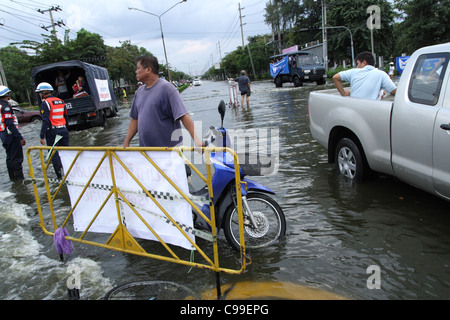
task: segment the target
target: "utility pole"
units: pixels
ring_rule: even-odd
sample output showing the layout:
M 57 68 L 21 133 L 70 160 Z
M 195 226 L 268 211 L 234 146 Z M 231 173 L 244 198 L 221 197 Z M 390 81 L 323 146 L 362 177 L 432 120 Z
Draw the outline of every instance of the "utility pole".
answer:
M 244 42 L 243 27 L 242 18 L 246 16 L 242 16 L 242 9 L 244 9 L 245 8 L 241 8 L 240 3 L 239 1 L 239 10 L 240 24 L 241 30 L 242 44 L 242 48 L 244 51 Z M 256 73 L 254 67 L 254 66 L 250 49 L 249 45 L 247 45 L 248 53 L 249 51 L 249 56 L 253 72 L 254 77 L 256 77 Z
M 5 72 L 4 74 L 4 70 L 1 60 L 0 62 L 0 85 L 8 86 L 6 79 Z M 4 22 L 0 22 L 0 26 L 4 26 Z M 1 19 L 4 21 L 6 21 L 3 18 Z
M 59 5 L 55 7 L 53 6 L 50 8 L 46 10 L 44 10 L 38 9 L 37 11 L 43 14 L 44 14 L 47 12 L 49 12 L 50 16 L 51 24 L 50 26 L 46 26 L 41 25 L 41 28 L 47 31 L 50 27 L 54 30 L 51 33 L 56 36 L 56 31 L 55 26 L 58 26 L 65 25 L 63 21 L 59 20 L 59 21 L 55 23 L 54 21 L 52 12 L 55 11 L 62 11 L 62 10 Z
M 221 51 L 220 41 L 218 41 L 218 47 L 220 62 L 220 69 L 222 69 L 222 65 L 221 64 L 222 60 L 222 56 Z M 224 79 L 226 79 L 226 71 L 224 68 Z
M 222 60 L 222 56 L 221 51 L 220 41 L 218 41 L 218 49 L 219 53 L 220 61 Z
M 327 26 L 326 28 L 327 22 L 327 7 L 326 0 L 322 0 L 322 36 L 323 40 L 322 44 L 323 48 L 323 56 L 325 68 L 326 72 L 328 69 L 328 56 L 327 37 Z
M 241 9 L 240 2 L 238 3 L 239 7 L 238 11 L 239 9 L 240 24 L 241 30 L 242 44 L 242 48 L 244 48 L 244 42 L 243 29 L 242 16 L 243 18 L 241 10 L 244 8 Z
M 6 79 L 5 72 L 4 74 L 4 70 L 1 60 L 0 62 L 0 85 L 8 86 Z

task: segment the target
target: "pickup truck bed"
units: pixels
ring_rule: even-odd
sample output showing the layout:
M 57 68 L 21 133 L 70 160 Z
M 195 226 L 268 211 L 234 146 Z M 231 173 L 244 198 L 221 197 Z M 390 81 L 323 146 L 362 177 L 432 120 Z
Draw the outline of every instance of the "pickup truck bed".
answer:
M 309 98 L 309 108 L 310 128 L 312 136 L 328 150 L 328 162 L 336 164 L 339 172 L 348 178 L 363 181 L 369 172 L 373 171 L 394 176 L 411 185 L 450 201 L 450 43 L 418 49 L 409 59 L 398 85 L 395 97 L 389 96 L 382 100 L 373 100 L 343 97 L 334 89 L 312 92 Z
M 345 137 L 351 137 L 358 146 L 364 145 L 366 150 L 371 150 L 369 158 L 364 154 L 362 155 L 363 159 L 372 170 L 389 174 L 392 174 L 392 166 L 384 160 L 390 157 L 390 120 L 393 103 L 393 97 L 381 101 L 342 97 L 335 88 L 311 93 L 310 96 L 310 127 L 314 137 L 317 141 L 328 149 L 328 155 L 329 163 L 335 163 L 335 152 L 338 142 Z M 320 101 L 321 105 L 332 106 L 329 108 L 314 107 L 314 101 Z M 349 104 L 349 99 L 361 100 L 360 103 Z M 353 123 L 359 123 L 356 128 Z M 361 112 L 361 108 L 364 108 L 364 113 Z M 363 176 L 356 178 L 362 180 Z

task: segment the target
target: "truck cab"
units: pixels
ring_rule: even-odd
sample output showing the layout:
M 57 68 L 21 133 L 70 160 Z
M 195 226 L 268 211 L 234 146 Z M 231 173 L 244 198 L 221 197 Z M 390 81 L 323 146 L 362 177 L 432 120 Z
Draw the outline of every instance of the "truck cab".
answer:
M 107 69 L 102 67 L 77 60 L 70 60 L 41 66 L 33 68 L 31 74 L 36 87 L 40 82 L 47 82 L 51 84 L 55 90 L 53 94 L 64 100 L 68 114 L 69 119 L 68 128 L 78 128 L 98 126 L 102 126 L 106 124 L 106 119 L 117 115 L 118 109 L 118 105 Z M 67 92 L 64 97 L 59 95 L 55 80 L 62 75 L 63 76 Z M 83 79 L 83 87 L 80 93 L 75 85 L 78 78 Z M 39 105 L 42 101 L 37 93 L 36 98 Z
M 295 87 L 302 86 L 304 82 L 315 82 L 319 85 L 325 84 L 327 75 L 326 75 L 324 66 L 317 55 L 304 51 L 298 51 L 294 52 L 286 53 L 270 57 L 271 61 L 270 66 L 270 73 L 274 81 L 276 87 L 282 87 L 283 83 L 293 83 Z

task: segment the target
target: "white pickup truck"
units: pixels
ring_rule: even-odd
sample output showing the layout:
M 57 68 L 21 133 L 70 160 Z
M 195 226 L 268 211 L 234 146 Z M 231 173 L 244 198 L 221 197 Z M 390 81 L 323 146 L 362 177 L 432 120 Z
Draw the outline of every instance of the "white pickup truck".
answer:
M 446 199 L 450 200 L 450 43 L 420 48 L 409 59 L 399 82 L 395 97 L 390 96 L 382 100 L 368 100 L 341 96 L 335 89 L 312 92 L 309 98 L 310 133 L 318 142 L 328 149 L 328 163 L 336 163 L 339 172 L 350 179 L 362 181 L 371 171 L 390 175 L 418 188 Z

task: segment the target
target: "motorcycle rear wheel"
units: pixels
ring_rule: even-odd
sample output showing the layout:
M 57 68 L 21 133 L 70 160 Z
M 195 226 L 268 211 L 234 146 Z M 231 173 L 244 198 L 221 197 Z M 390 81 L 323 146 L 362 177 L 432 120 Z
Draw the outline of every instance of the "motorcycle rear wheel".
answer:
M 286 223 L 284 214 L 281 208 L 276 201 L 266 194 L 260 193 L 249 193 L 247 196 L 248 203 L 256 221 L 258 228 L 253 228 L 247 215 L 243 208 L 244 220 L 244 236 L 246 249 L 256 249 L 269 246 L 285 236 L 286 228 Z M 227 210 L 224 217 L 224 233 L 228 242 L 234 249 L 239 250 L 240 246 L 238 211 L 236 207 L 232 205 Z

